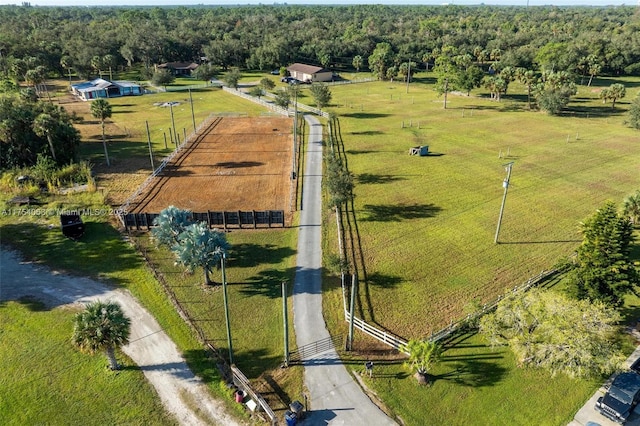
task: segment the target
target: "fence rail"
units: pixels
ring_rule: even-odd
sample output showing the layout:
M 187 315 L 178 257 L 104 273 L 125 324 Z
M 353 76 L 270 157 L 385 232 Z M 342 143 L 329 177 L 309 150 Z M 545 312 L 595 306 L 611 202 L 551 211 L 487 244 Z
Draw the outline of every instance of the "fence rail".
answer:
M 231 228 L 241 228 L 249 226 L 255 229 L 259 227 L 266 227 L 270 228 L 276 225 L 283 227 L 285 226 L 285 216 L 283 210 L 270 210 L 262 211 L 253 210 L 249 211 L 208 211 L 203 213 L 191 212 L 192 220 L 206 222 L 210 228 L 217 227 L 221 227 L 225 230 Z M 138 230 L 149 229 L 154 226 L 153 222 L 159 215 L 159 213 L 121 213 L 121 220 L 126 230 L 133 229 Z
M 272 103 L 248 94 L 239 90 L 223 86 L 222 89 L 227 92 L 251 101 L 259 104 L 279 114 L 287 116 L 290 116 L 294 113 L 273 103 Z
M 153 172 L 136 190 L 132 195 L 128 197 L 118 210 L 120 213 L 118 216 L 125 227 L 123 216 L 127 213 L 132 202 L 143 193 L 151 183 L 178 154 L 182 152 L 184 148 L 197 141 L 203 128 L 213 125 L 216 117 L 212 114 L 199 125 L 194 132 L 188 135 L 182 143 L 176 147 L 174 151 L 170 155 L 163 159 L 161 163 Z
M 363 320 L 356 317 L 354 317 L 354 327 L 375 338 L 381 342 L 386 344 L 398 350 L 403 346 L 407 344 L 406 341 L 390 333 L 381 330 L 367 323 Z M 351 316 L 348 310 L 345 310 L 345 320 L 349 323 Z
M 258 406 L 262 409 L 269 418 L 272 425 L 276 425 L 278 422 L 275 412 L 271 408 L 263 397 L 256 391 L 252 387 L 249 381 L 243 373 L 233 364 L 231 368 L 234 384 L 241 390 L 255 401 Z

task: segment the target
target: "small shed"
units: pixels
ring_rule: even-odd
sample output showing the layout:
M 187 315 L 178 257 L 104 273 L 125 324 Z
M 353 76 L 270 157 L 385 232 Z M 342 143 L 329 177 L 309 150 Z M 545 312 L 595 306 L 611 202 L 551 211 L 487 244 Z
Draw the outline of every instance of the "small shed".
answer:
M 166 63 L 160 64 L 155 67 L 158 69 L 164 69 L 168 70 L 175 76 L 190 76 L 193 70 L 195 70 L 199 65 L 195 63 L 191 62 L 168 62 Z
M 409 153 L 411 155 L 428 156 L 429 154 L 429 148 L 428 144 L 423 146 L 417 146 L 410 148 Z
M 309 83 L 316 82 L 325 82 L 333 80 L 333 72 L 325 68 L 299 63 L 295 63 L 286 68 L 291 76 L 303 82 Z

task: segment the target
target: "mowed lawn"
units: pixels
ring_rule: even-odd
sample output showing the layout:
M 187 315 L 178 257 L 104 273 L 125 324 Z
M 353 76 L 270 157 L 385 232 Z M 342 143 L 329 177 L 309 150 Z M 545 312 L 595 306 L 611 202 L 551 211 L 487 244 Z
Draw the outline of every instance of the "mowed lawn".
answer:
M 640 187 L 640 132 L 622 125 L 629 104 L 638 91 L 639 80 L 626 81 L 627 95 L 614 109 L 598 100 L 598 87 L 581 87 L 567 114 L 557 117 L 527 110 L 525 88 L 512 82 L 508 95 L 500 102 L 491 101 L 480 89 L 469 96 L 450 94 L 446 111 L 427 78 L 409 85 L 409 94 L 404 83 L 377 82 L 332 87 L 333 105 L 329 109 L 339 116 L 349 169 L 355 176 L 355 208 L 368 280 L 361 286 L 358 314 L 405 338 L 422 338 L 464 315 L 464 307 L 474 301 L 483 304 L 544 270 L 551 269 L 560 258 L 571 255 L 580 243 L 579 222 L 609 199 L 617 203 Z M 498 245 L 494 240 L 506 175 L 505 164 L 514 162 Z M 428 144 L 431 156 L 408 156 L 409 147 Z M 615 80 L 602 80 L 599 85 L 607 86 Z
M 80 309 L 67 306 L 48 309 L 36 301 L 25 299 L 19 302 L 13 301 L 0 303 L 0 318 L 2 342 L 0 346 L 0 367 L 2 371 L 0 382 L 0 416 L 3 425 L 49 424 L 80 424 L 93 425 L 116 424 L 178 424 L 164 410 L 153 388 L 148 384 L 139 368 L 122 354 L 117 355 L 124 369 L 117 372 L 109 371 L 104 354 L 89 355 L 80 353 L 72 344 L 73 316 Z

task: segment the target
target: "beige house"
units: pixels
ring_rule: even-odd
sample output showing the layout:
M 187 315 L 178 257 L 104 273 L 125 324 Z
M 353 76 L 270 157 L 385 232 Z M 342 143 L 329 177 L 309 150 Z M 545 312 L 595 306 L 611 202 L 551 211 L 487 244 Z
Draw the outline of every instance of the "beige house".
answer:
M 333 71 L 320 67 L 298 63 L 295 63 L 286 68 L 290 76 L 306 83 L 317 82 L 325 82 L 333 80 Z

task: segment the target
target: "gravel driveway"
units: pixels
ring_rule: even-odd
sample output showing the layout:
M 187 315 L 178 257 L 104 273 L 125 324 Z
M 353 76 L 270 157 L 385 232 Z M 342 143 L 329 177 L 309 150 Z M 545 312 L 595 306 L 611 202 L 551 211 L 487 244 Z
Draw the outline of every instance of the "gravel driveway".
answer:
M 131 319 L 131 330 L 130 343 L 121 349 L 142 369 L 146 378 L 156 390 L 164 406 L 183 425 L 236 425 L 240 424 L 226 412 L 223 403 L 213 398 L 201 380 L 194 375 L 179 352 L 176 346 L 146 309 L 126 290 L 110 288 L 104 284 L 90 279 L 59 274 L 41 266 L 22 261 L 17 253 L 3 249 L 0 252 L 0 300 L 15 300 L 24 296 L 33 296 L 50 307 L 76 303 L 85 304 L 99 299 L 105 301 L 109 300 L 119 303 L 127 316 Z M 198 406 L 196 411 L 191 406 Z

